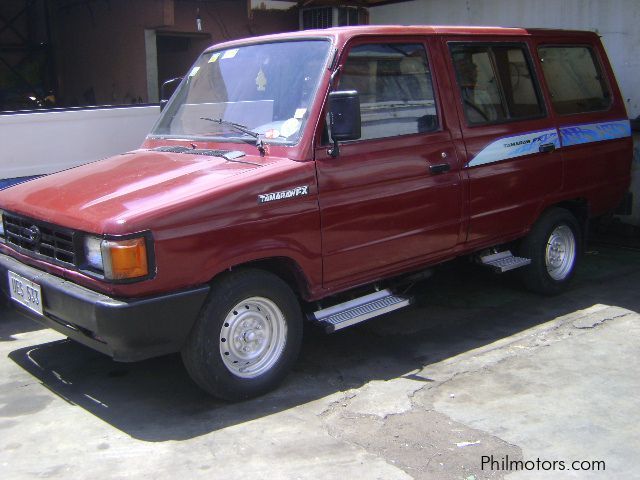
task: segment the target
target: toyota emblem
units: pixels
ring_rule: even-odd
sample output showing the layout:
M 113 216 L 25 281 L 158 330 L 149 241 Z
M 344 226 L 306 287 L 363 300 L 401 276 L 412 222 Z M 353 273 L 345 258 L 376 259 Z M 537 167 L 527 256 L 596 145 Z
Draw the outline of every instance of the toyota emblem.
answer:
M 37 245 L 41 239 L 41 233 L 38 227 L 34 225 L 23 230 L 25 238 L 30 245 L 33 246 Z

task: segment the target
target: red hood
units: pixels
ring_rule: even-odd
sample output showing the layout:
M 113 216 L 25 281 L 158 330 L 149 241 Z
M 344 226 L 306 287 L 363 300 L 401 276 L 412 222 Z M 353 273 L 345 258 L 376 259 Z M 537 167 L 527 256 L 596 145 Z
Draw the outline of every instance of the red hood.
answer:
M 149 211 L 190 199 L 223 185 L 225 179 L 261 167 L 273 159 L 247 155 L 232 162 L 220 157 L 138 150 L 40 178 L 0 191 L 0 208 L 60 225 L 96 233 L 127 233 L 127 221 Z

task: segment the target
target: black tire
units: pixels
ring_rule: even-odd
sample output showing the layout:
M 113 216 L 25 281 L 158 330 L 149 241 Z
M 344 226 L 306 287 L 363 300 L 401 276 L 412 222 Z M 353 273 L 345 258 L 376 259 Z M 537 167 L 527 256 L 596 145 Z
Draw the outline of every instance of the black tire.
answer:
M 535 292 L 547 295 L 559 294 L 567 288 L 573 278 L 582 253 L 582 231 L 578 222 L 573 214 L 565 209 L 556 207 L 544 212 L 532 228 L 528 236 L 522 240 L 519 250 L 519 255 L 531 259 L 531 264 L 520 269 L 520 275 L 526 287 Z
M 184 364 L 191 378 L 204 390 L 214 396 L 229 401 L 243 400 L 261 395 L 275 388 L 287 374 L 297 359 L 302 339 L 302 315 L 299 303 L 291 288 L 277 276 L 262 270 L 247 269 L 231 272 L 216 280 L 195 324 L 181 352 Z M 244 351 L 251 347 L 250 354 Z

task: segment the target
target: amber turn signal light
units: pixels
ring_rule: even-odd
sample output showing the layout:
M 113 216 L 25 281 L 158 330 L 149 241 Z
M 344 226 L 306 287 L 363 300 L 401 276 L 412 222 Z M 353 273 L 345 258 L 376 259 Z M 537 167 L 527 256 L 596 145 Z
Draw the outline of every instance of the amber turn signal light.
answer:
M 107 240 L 103 241 L 101 248 L 104 261 L 104 271 L 105 277 L 114 280 L 130 279 L 145 276 L 149 274 L 147 257 L 146 242 L 143 237 L 125 240 Z

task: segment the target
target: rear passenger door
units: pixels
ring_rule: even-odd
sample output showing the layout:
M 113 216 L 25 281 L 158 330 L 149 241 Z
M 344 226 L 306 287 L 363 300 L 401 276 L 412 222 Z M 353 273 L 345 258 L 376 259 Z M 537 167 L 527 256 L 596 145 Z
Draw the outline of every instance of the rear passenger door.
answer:
M 565 169 L 565 179 L 564 190 L 569 198 L 589 198 L 590 213 L 595 216 L 615 207 L 620 200 L 620 193 L 626 189 L 629 181 L 631 141 L 631 133 L 629 121 L 610 67 L 599 42 L 595 34 L 584 34 L 583 38 L 569 37 L 540 37 L 537 50 L 559 133 Z
M 325 287 L 330 289 L 369 281 L 419 265 L 429 259 L 444 255 L 458 244 L 463 207 L 460 168 L 450 132 L 444 125 L 425 43 L 423 38 L 395 38 L 355 39 L 342 53 L 337 90 L 355 90 L 359 92 L 362 121 L 362 136 L 359 140 L 341 143 L 339 157 L 333 158 L 327 154 L 327 144 L 316 149 L 316 160 L 322 227 L 322 243 Z
M 469 37 L 453 38 L 443 39 L 443 48 L 449 61 L 451 75 L 456 85 L 457 106 L 466 152 L 463 169 L 468 183 L 469 207 L 469 221 L 467 239 L 471 247 L 487 246 L 517 237 L 533 222 L 546 198 L 562 188 L 562 162 L 558 150 L 560 146 L 557 131 L 546 109 L 528 41 L 484 38 L 478 41 L 469 41 Z

